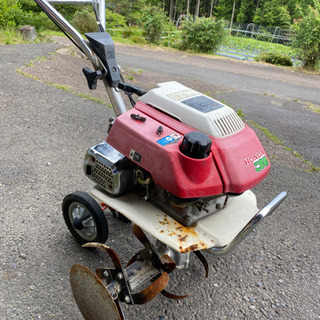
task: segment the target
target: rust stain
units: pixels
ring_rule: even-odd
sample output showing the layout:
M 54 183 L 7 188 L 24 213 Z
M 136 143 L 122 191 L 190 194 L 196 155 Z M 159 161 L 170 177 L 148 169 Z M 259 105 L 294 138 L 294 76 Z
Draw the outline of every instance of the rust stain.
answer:
M 184 226 L 180 223 L 177 221 L 172 219 L 169 220 L 167 215 L 164 215 L 161 220 L 160 218 L 157 222 L 164 226 L 174 229 L 174 231 L 173 230 L 169 230 L 169 232 L 174 232 L 178 235 L 181 234 L 183 237 L 185 234 L 189 234 L 193 236 L 198 237 L 198 233 L 194 230 L 195 226 L 196 225 L 188 227 Z
M 201 243 L 194 244 L 186 248 L 183 248 L 181 245 L 179 248 L 182 254 L 183 253 L 187 253 L 191 251 L 194 251 L 207 249 L 207 245 L 203 242 L 199 242 Z
M 185 242 L 187 237 L 188 237 L 188 234 L 185 235 L 185 236 L 178 239 L 180 242 Z
M 199 235 L 195 230 L 196 224 L 192 226 L 188 227 L 184 226 L 179 222 L 166 215 L 159 217 L 158 221 L 163 227 L 160 228 L 160 233 L 164 233 L 172 238 L 173 241 L 177 241 L 180 244 L 179 249 L 181 253 L 186 253 L 199 250 L 207 249 L 208 245 L 203 241 Z

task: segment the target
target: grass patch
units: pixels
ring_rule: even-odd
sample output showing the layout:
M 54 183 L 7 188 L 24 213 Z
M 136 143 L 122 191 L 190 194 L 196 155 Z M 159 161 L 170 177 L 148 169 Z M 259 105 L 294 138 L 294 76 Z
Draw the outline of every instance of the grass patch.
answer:
M 72 90 L 70 86 L 57 84 L 51 82 L 43 81 L 42 81 L 37 77 L 23 71 L 24 70 L 18 69 L 17 68 L 16 72 L 24 76 L 37 81 L 41 81 L 42 82 L 58 89 L 61 90 L 74 94 L 82 98 L 90 100 L 107 106 L 112 108 L 112 105 L 108 104 L 101 99 L 88 94 L 79 93 Z
M 31 43 L 29 42 L 24 40 L 20 32 L 16 28 L 8 26 L 4 28 L 0 28 L 0 45 L 10 45 L 26 43 Z M 49 31 L 41 32 L 37 33 L 37 37 L 34 41 L 35 43 L 44 42 L 51 42 L 50 32 L 51 33 L 53 33 L 53 31 Z M 63 35 L 64 37 L 64 34 L 60 32 L 59 35 Z
M 126 77 L 125 75 L 125 78 L 131 81 L 134 81 L 135 78 L 131 75 L 127 75 Z
M 247 121 L 252 125 L 260 130 L 272 141 L 278 145 L 282 146 L 284 149 L 292 153 L 295 157 L 299 158 L 302 162 L 308 165 L 310 169 L 306 171 L 311 172 L 320 172 L 320 167 L 318 167 L 311 162 L 307 160 L 305 160 L 303 156 L 297 151 L 292 149 L 292 148 L 284 146 L 283 142 L 277 137 L 273 134 L 266 128 L 259 125 L 253 121 L 251 120 Z
M 320 107 L 311 103 L 306 103 L 307 108 L 315 112 L 320 113 Z
M 57 84 L 47 81 L 42 81 L 37 77 L 25 72 L 22 69 L 18 68 L 20 69 L 16 69 L 16 72 L 24 76 L 37 81 L 40 81 L 56 88 L 76 95 L 89 100 L 105 105 L 110 106 L 110 104 L 108 104 L 101 99 L 88 94 L 79 93 L 73 90 L 70 86 Z M 48 53 L 53 57 L 41 56 L 37 57 L 35 60 L 31 60 L 30 62 L 25 64 L 24 67 L 33 67 L 35 62 L 39 62 L 49 60 L 54 60 L 55 58 L 56 52 L 54 52 Z
M 83 94 L 81 93 L 71 92 L 81 97 L 95 102 L 98 103 L 105 105 L 111 108 L 113 108 L 112 105 L 105 103 L 102 99 L 94 97 L 94 96 L 87 94 Z
M 53 57 L 42 56 L 38 57 L 34 60 L 30 60 L 27 64 L 26 62 L 24 66 L 29 67 L 33 67 L 35 62 L 39 62 L 49 60 L 53 60 L 56 58 L 54 57 Z M 52 56 L 56 54 L 54 53 L 48 53 L 52 55 Z
M 250 120 L 249 122 L 254 126 L 260 130 L 272 141 L 279 145 L 283 146 L 283 142 L 276 136 L 270 132 L 267 128 L 261 126 L 254 122 L 255 121 Z
M 101 99 L 93 96 L 89 94 L 79 93 L 73 90 L 72 89 L 70 86 L 57 84 L 49 82 L 43 82 L 54 87 L 58 89 L 63 90 L 70 93 L 74 94 L 82 98 L 90 100 L 104 105 L 109 106 L 109 104 L 108 104 Z
M 0 44 L 9 45 L 15 44 L 19 44 L 24 43 L 21 33 L 14 28 L 12 27 L 7 27 L 3 29 L 0 29 Z
M 203 94 L 211 98 L 212 98 L 212 95 L 210 91 L 205 91 L 207 92 L 203 92 Z
M 73 93 L 70 86 L 64 85 L 55 84 L 50 82 L 43 82 L 54 87 L 58 89 Z
M 19 73 L 19 74 L 34 80 L 39 81 L 40 81 L 39 78 L 28 73 L 26 73 L 20 69 L 17 69 L 16 72 Z
M 237 111 L 236 111 L 239 117 L 244 118 L 245 116 L 242 109 L 237 109 Z
M 292 57 L 296 55 L 294 50 L 289 46 L 273 43 L 266 42 L 248 38 L 228 36 L 224 41 L 222 44 L 223 46 L 228 47 L 233 49 L 236 48 L 240 51 L 250 51 L 259 53 L 266 52 L 281 53 Z

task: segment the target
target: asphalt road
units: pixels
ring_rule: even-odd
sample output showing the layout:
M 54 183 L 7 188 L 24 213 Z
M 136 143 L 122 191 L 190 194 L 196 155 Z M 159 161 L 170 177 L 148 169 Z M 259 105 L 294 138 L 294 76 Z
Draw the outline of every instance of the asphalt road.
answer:
M 110 261 L 102 253 L 87 251 L 77 245 L 67 230 L 61 215 L 61 201 L 65 195 L 76 190 L 88 191 L 92 185 L 82 173 L 82 161 L 86 149 L 105 138 L 107 125 L 111 112 L 104 106 L 18 74 L 15 70 L 27 62 L 55 51 L 57 44 L 32 44 L 30 45 L 0 46 L 0 151 L 0 224 L 0 319 L 82 319 L 71 294 L 69 282 L 69 269 L 75 263 L 82 263 L 93 270 L 99 266 L 110 265 Z M 179 294 L 192 292 L 192 296 L 179 302 L 160 297 L 143 306 L 124 306 L 124 311 L 128 319 L 176 320 L 211 319 L 320 319 L 319 224 L 320 190 L 319 174 L 306 172 L 275 162 L 267 179 L 255 189 L 259 204 L 263 205 L 284 189 L 289 192 L 289 196 L 285 203 L 234 251 L 226 256 L 217 258 L 206 254 L 210 267 L 210 277 L 205 280 L 203 269 L 196 259 L 191 259 L 190 269 L 172 273 L 169 290 Z M 130 54 L 120 51 L 119 64 L 148 69 L 154 72 L 174 72 L 182 77 L 199 78 L 207 82 L 220 80 L 219 86 L 225 89 L 219 96 L 232 105 L 238 105 L 249 118 L 266 127 L 285 142 L 286 146 L 297 150 L 307 159 L 319 165 L 319 147 L 320 115 L 309 110 L 294 99 L 318 104 L 319 98 L 318 82 L 305 75 L 300 75 L 304 85 L 288 83 L 280 79 L 276 81 L 248 74 L 251 69 L 247 67 L 247 74 L 242 77 L 237 73 L 196 66 L 196 71 L 191 71 L 192 59 L 183 65 L 177 61 L 155 64 L 157 59 L 141 58 L 141 54 Z M 116 250 L 124 263 L 141 247 L 131 234 L 131 227 L 109 217 L 110 236 L 107 243 Z M 280 77 L 279 72 L 274 71 L 275 78 Z M 233 62 L 228 67 L 234 69 Z

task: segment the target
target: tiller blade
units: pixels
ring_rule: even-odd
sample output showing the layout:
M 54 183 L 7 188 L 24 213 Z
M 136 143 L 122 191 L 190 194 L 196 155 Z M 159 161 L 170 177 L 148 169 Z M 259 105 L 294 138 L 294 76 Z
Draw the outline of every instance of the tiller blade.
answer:
M 86 320 L 123 320 L 125 319 L 119 305 L 117 305 L 107 289 L 98 277 L 89 269 L 79 264 L 76 264 L 72 266 L 70 273 L 70 281 L 74 297 L 79 309 Z
M 99 243 L 88 243 L 82 246 L 101 249 L 108 254 L 113 262 L 115 269 L 108 269 L 100 268 L 96 270 L 96 274 L 101 281 L 106 280 L 110 289 L 114 290 L 112 295 L 115 299 L 128 304 L 143 304 L 148 302 L 164 290 L 169 281 L 169 274 L 161 268 L 154 268 L 151 262 L 153 257 L 151 250 L 154 249 L 150 242 L 149 242 L 145 236 L 145 243 L 151 244 L 132 258 L 131 257 L 130 262 L 126 269 L 123 269 L 121 262 L 115 251 L 106 245 Z M 133 275 L 135 271 L 135 265 L 146 260 L 148 265 L 154 269 L 155 269 L 151 274 L 151 279 L 152 283 L 142 291 L 137 293 L 132 293 L 132 283 L 130 286 L 130 277 L 127 275 Z M 164 261 L 168 262 L 169 266 L 175 265 L 170 257 L 165 257 Z
M 96 275 L 87 268 L 81 265 L 76 264 L 71 268 L 70 275 L 72 290 L 79 309 L 86 320 L 121 320 L 125 319 L 120 307 L 120 302 L 128 304 L 143 304 L 148 302 L 161 293 L 165 296 L 171 299 L 182 299 L 187 297 L 191 294 L 181 295 L 173 294 L 165 290 L 169 280 L 169 275 L 176 268 L 176 264 L 171 257 L 172 253 L 170 250 L 164 251 L 160 248 L 153 245 L 139 226 L 133 224 L 133 232 L 139 241 L 143 244 L 144 248 L 130 259 L 126 267 L 124 268 L 116 252 L 107 245 L 100 243 L 86 243 L 83 247 L 97 248 L 107 253 L 113 262 L 114 268 L 97 268 Z M 205 269 L 206 276 L 207 278 L 209 269 L 207 261 L 201 252 L 195 251 L 195 255 L 201 262 Z

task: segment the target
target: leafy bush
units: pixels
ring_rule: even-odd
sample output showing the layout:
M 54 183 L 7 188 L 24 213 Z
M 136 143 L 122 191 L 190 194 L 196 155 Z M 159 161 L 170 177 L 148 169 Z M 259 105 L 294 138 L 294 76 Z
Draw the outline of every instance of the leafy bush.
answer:
M 144 9 L 142 14 L 141 17 L 141 21 L 144 31 L 144 33 L 150 42 L 158 44 L 160 41 L 161 37 L 167 28 L 168 24 L 168 18 L 160 7 L 152 6 Z
M 14 26 L 23 24 L 21 23 L 24 19 L 25 14 L 21 8 L 18 2 L 14 0 L 1 0 L 0 5 L 0 26 Z
M 83 33 L 88 32 L 94 32 L 98 31 L 97 21 L 94 13 L 90 12 L 86 9 L 76 12 L 72 20 L 73 25 L 78 31 Z
M 137 35 L 133 35 L 129 37 L 129 41 L 130 40 L 135 43 L 140 44 L 145 44 L 147 41 L 141 36 Z
M 137 33 L 136 29 L 131 27 L 127 28 L 124 29 L 122 34 L 124 38 L 128 38 L 131 37 Z
M 320 41 L 319 43 L 320 35 L 320 0 L 314 0 L 315 8 L 309 6 L 304 10 L 300 9 L 302 19 L 295 21 L 295 33 L 296 37 L 292 44 L 292 45 L 296 50 L 300 59 L 301 59 L 305 68 L 311 69 L 315 69 L 317 65 L 320 60 Z
M 257 61 L 261 61 L 272 64 L 286 66 L 292 66 L 293 64 L 290 58 L 291 57 L 286 56 L 285 54 L 272 52 L 262 52 L 264 53 L 260 53 L 255 59 Z
M 18 2 L 21 9 L 25 12 L 33 11 L 35 12 L 39 12 L 43 11 L 41 9 L 34 0 L 20 0 L 16 1 Z
M 182 29 L 182 42 L 181 47 L 183 50 L 188 49 L 192 51 L 208 53 L 216 51 L 222 42 L 226 35 L 222 21 L 218 21 L 213 18 L 199 18 L 193 21 L 187 21 L 184 25 Z
M 125 27 L 127 26 L 126 18 L 123 16 L 108 9 L 106 9 L 106 28 Z
M 36 10 L 36 6 L 29 2 L 27 2 L 31 0 L 0 0 L 0 26 L 5 27 L 17 27 L 25 25 L 31 25 L 35 26 L 37 30 L 42 30 L 50 25 L 50 21 L 44 13 Z

